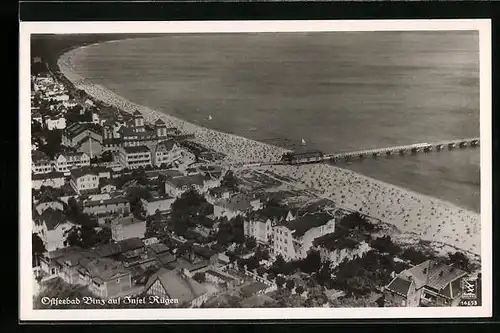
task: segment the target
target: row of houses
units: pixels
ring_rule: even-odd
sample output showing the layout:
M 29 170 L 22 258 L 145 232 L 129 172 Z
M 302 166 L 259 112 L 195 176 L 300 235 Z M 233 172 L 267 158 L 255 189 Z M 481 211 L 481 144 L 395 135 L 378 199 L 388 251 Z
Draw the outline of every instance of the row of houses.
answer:
M 69 284 L 86 286 L 90 292 L 96 296 L 104 299 L 122 296 L 145 294 L 178 300 L 178 305 L 193 307 L 201 306 L 212 295 L 205 287 L 192 278 L 194 273 L 201 269 L 214 275 L 223 274 L 211 266 L 216 261 L 217 255 L 209 250 L 198 246 L 191 248 L 188 254 L 177 258 L 171 254 L 170 249 L 164 244 L 146 239 L 130 238 L 118 242 L 100 245 L 92 249 L 86 250 L 76 247 L 72 247 L 46 253 L 40 259 L 40 267 L 44 278 L 59 277 Z M 143 274 L 148 271 L 154 271 L 151 275 Z

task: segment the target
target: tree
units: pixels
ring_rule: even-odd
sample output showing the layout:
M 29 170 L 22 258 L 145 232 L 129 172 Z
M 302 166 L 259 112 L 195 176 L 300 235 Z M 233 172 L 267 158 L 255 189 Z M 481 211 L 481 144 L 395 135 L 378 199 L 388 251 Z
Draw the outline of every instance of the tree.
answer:
M 449 258 L 449 263 L 455 266 L 460 269 L 467 271 L 469 270 L 469 259 L 461 252 L 457 251 L 457 252 L 448 254 Z
M 233 171 L 229 170 L 230 171 L 227 171 L 223 178 L 221 182 L 221 186 L 226 188 L 234 192 L 236 192 L 238 189 L 238 180 L 234 174 Z
M 102 228 L 98 233 L 94 227 L 87 225 L 83 225 L 74 227 L 68 231 L 66 239 L 66 244 L 69 246 L 76 246 L 80 247 L 84 249 L 92 248 L 98 244 L 105 243 L 109 243 L 111 240 L 111 233 L 109 230 L 103 231 Z
M 321 266 L 321 257 L 319 251 L 310 251 L 306 257 L 307 258 L 305 258 L 299 262 L 299 267 L 302 272 L 309 273 L 317 272 Z
M 132 213 L 136 218 L 140 218 L 142 214 L 142 203 L 141 199 L 145 199 L 147 200 L 151 199 L 152 195 L 149 189 L 146 187 L 140 186 L 142 187 L 131 187 L 127 189 L 127 197 L 130 203 L 130 208 Z
M 275 280 L 275 282 L 278 288 L 282 288 L 286 281 L 284 277 L 280 276 L 277 276 Z
M 404 250 L 402 254 L 400 256 L 401 258 L 409 260 L 413 265 L 417 265 L 427 260 L 428 259 L 427 255 L 422 252 L 412 248 L 409 248 Z
M 294 281 L 290 279 L 291 280 L 287 280 L 286 283 L 286 288 L 291 291 L 292 291 L 295 286 L 295 282 Z
M 293 156 L 294 156 L 292 152 L 287 152 L 282 155 L 281 160 L 287 162 L 291 162 L 293 160 Z
M 244 228 L 244 222 L 243 218 L 239 215 L 235 217 L 230 221 L 231 226 L 231 230 L 233 238 L 233 242 L 241 244 L 245 241 Z
M 33 267 L 37 266 L 39 262 L 39 258 L 46 250 L 43 240 L 36 233 L 32 233 L 32 257 Z
M 392 240 L 390 236 L 382 236 L 384 237 L 379 237 L 373 240 L 370 244 L 372 248 L 376 249 L 381 253 L 387 253 L 391 255 L 396 255 L 401 252 L 401 248 L 396 244 L 392 242 Z
M 255 248 L 257 244 L 256 241 L 257 240 L 253 237 L 247 237 L 245 240 L 245 246 L 249 249 L 251 250 Z
M 302 295 L 303 294 L 305 290 L 304 291 L 304 287 L 303 287 L 299 285 L 299 287 L 298 285 L 295 289 L 295 291 L 298 295 Z

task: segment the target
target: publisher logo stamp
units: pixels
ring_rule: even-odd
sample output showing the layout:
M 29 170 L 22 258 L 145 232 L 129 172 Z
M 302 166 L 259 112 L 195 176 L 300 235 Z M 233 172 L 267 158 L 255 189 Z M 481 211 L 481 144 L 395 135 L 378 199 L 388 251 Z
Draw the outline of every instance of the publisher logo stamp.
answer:
M 462 281 L 462 299 L 476 299 L 477 297 L 477 280 L 472 278 L 464 278 Z

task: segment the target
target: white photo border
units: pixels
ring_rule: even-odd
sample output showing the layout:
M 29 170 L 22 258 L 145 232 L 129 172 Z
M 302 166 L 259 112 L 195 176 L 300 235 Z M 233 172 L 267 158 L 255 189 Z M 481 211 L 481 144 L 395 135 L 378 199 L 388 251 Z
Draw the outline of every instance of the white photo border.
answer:
M 21 321 L 66 321 L 149 320 L 219 320 L 342 319 L 430 318 L 459 318 L 492 317 L 492 127 L 491 118 L 492 114 L 491 25 L 491 19 L 461 19 L 439 20 L 428 20 L 318 20 L 262 21 L 219 21 L 109 22 L 20 22 L 20 55 L 19 166 L 19 206 L 20 260 L 19 267 L 20 293 L 19 312 Z M 479 32 L 480 70 L 480 107 L 481 227 L 482 305 L 477 307 L 401 308 L 284 308 L 271 310 L 266 308 L 182 309 L 127 309 L 37 310 L 33 309 L 33 295 L 31 257 L 32 214 L 31 209 L 31 131 L 28 119 L 30 118 L 30 40 L 32 34 L 75 34 L 202 33 L 289 32 L 384 31 L 435 31 L 437 30 L 474 30 Z

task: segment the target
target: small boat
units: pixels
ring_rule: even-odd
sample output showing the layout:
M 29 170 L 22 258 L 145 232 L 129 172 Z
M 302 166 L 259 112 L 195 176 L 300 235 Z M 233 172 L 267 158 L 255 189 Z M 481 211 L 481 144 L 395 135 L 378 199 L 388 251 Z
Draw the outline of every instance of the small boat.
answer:
M 306 145 L 306 142 L 302 137 L 301 141 L 301 145 L 304 145 L 302 146 Z
M 208 117 L 208 120 L 212 120 L 212 116 L 210 114 Z

